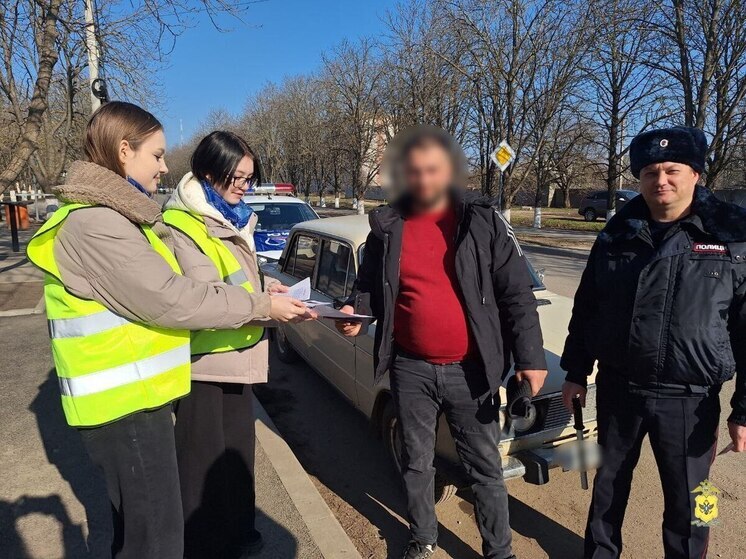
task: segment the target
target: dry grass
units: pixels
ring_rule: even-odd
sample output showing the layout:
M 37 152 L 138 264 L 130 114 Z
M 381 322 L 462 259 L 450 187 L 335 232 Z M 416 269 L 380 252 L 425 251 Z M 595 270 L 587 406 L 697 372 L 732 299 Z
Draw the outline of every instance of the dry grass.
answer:
M 577 209 L 551 208 L 542 208 L 542 227 L 546 228 L 581 231 L 594 232 L 598 232 L 605 226 L 605 221 L 601 220 L 593 222 L 587 222 L 577 213 Z M 511 209 L 511 222 L 513 225 L 526 226 L 533 226 L 533 209 Z

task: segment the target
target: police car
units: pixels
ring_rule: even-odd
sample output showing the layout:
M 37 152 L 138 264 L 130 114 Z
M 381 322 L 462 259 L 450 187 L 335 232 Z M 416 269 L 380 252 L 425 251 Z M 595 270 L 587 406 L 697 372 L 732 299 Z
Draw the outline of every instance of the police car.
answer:
M 287 241 L 291 228 L 296 224 L 301 222 L 319 218 L 318 214 L 314 211 L 310 205 L 294 196 L 294 188 L 292 184 L 264 184 L 249 190 L 243 199 L 259 217 L 254 232 L 254 239 L 258 257 L 265 260 L 278 260 Z

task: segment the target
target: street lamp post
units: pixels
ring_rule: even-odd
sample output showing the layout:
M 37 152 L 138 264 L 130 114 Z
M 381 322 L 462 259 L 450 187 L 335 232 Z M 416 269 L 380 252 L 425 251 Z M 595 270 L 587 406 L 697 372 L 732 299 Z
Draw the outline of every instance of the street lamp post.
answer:
M 101 106 L 101 101 L 94 92 L 94 86 L 99 74 L 99 53 L 96 35 L 96 29 L 93 0 L 84 0 L 85 9 L 84 9 L 86 25 L 86 46 L 88 57 L 89 77 L 92 112 L 94 112 Z
M 108 94 L 104 79 L 98 75 L 103 75 L 103 62 L 100 54 L 97 35 L 97 11 L 96 0 L 84 0 L 84 10 L 86 25 L 86 47 L 88 58 L 89 78 L 92 112 L 94 112 L 100 107 L 102 103 L 108 102 Z

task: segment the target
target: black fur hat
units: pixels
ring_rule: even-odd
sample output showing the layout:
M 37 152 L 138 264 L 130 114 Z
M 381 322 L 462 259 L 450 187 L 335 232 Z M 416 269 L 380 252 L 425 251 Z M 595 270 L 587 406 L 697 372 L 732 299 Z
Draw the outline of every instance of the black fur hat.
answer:
M 631 170 L 634 177 L 638 179 L 642 169 L 651 164 L 663 162 L 673 162 L 687 164 L 700 174 L 704 171 L 706 154 L 708 146 L 706 138 L 702 130 L 692 127 L 676 126 L 676 127 L 647 131 L 636 136 L 632 141 L 630 147 L 630 156 Z

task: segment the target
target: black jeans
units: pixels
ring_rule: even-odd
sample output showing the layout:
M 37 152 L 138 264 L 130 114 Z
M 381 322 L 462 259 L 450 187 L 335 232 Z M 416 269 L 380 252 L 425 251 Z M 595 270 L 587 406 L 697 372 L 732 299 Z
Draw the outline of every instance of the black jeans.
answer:
M 170 405 L 151 411 L 139 412 L 100 427 L 79 430 L 92 461 L 103 471 L 113 512 L 113 528 L 112 557 L 119 559 L 183 559 L 183 522 L 174 437 L 174 429 Z
M 481 363 L 471 362 L 437 365 L 398 352 L 390 369 L 391 387 L 396 406 L 403 443 L 403 478 L 408 501 L 408 512 L 412 537 L 422 543 L 437 543 L 437 522 L 434 503 L 434 461 L 437 425 L 440 414 L 444 413 L 454 439 L 459 457 L 470 480 L 475 499 L 475 516 L 483 542 L 483 555 L 489 559 L 504 559 L 512 555 L 507 492 L 502 475 L 502 465 L 498 447 L 500 432 L 498 417 L 499 401 L 491 395 Z
M 185 559 L 203 558 L 226 559 L 240 556 L 241 549 L 250 539 L 255 529 L 255 492 L 254 487 L 255 433 L 252 387 L 245 384 L 192 381 L 192 392 L 176 406 L 176 443 L 185 525 Z
M 631 487 L 633 472 L 639 458 L 643 439 L 648 434 L 658 468 L 664 496 L 663 542 L 666 559 L 699 559 L 706 556 L 710 528 L 693 524 L 696 493 L 691 492 L 708 477 L 716 447 L 720 408 L 718 389 L 701 396 L 665 397 L 641 393 L 630 389 L 627 383 L 600 373 L 597 379 L 597 408 L 599 443 L 603 446 L 602 465 L 596 473 L 585 538 L 585 558 L 590 559 L 617 559 L 622 553 L 622 525 Z

